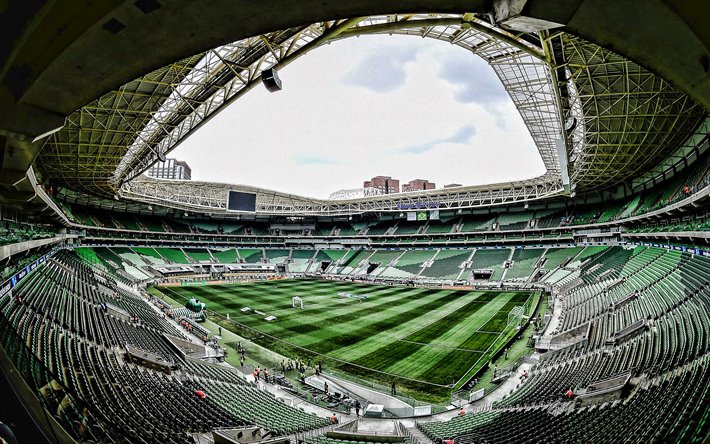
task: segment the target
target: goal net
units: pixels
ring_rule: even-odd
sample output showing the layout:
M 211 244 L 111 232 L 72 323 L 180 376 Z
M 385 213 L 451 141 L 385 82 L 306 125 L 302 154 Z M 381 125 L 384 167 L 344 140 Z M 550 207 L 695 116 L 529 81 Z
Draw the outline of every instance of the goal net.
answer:
M 508 315 L 508 325 L 515 324 L 513 323 L 517 323 L 519 324 L 525 312 L 524 307 L 522 306 L 517 306 L 512 308 Z
M 292 308 L 298 308 L 302 309 L 304 308 L 304 304 L 302 298 L 298 297 L 299 296 L 296 296 L 292 297 Z

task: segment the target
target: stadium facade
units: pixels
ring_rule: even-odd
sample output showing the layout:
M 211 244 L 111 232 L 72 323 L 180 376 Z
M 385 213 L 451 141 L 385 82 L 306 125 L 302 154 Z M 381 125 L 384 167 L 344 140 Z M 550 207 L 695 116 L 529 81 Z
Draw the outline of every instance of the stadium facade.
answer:
M 708 436 L 710 321 L 710 120 L 709 52 L 701 5 L 658 1 L 636 4 L 591 1 L 461 2 L 304 2 L 290 8 L 264 3 L 218 1 L 209 8 L 193 3 L 144 0 L 83 5 L 10 3 L 0 22 L 6 31 L 0 100 L 2 230 L 0 300 L 3 376 L 14 395 L 0 421 L 18 423 L 17 432 L 55 442 L 194 442 L 199 439 L 248 442 L 276 440 L 331 444 L 352 440 L 380 442 L 342 414 L 349 427 L 336 428 L 316 406 L 295 409 L 262 390 L 240 370 L 207 362 L 222 356 L 211 332 L 190 315 L 144 293 L 146 284 L 304 277 L 399 285 L 544 291 L 547 310 L 527 319 L 521 330 L 533 329 L 534 353 L 506 370 L 506 377 L 479 401 L 466 380 L 449 388 L 465 402 L 464 413 L 412 410 L 381 423 L 392 431 L 386 442 L 670 442 L 704 442 Z M 543 176 L 515 182 L 319 200 L 245 185 L 159 180 L 142 174 L 219 111 L 259 84 L 261 71 L 291 63 L 320 45 L 364 34 L 396 34 L 435 39 L 462 47 L 462 55 L 482 57 L 497 74 L 529 130 L 547 169 Z M 230 211 L 226 199 L 230 191 L 255 195 L 255 211 Z M 490 377 L 488 364 L 470 379 Z M 229 430 L 240 430 L 240 437 L 225 437 Z

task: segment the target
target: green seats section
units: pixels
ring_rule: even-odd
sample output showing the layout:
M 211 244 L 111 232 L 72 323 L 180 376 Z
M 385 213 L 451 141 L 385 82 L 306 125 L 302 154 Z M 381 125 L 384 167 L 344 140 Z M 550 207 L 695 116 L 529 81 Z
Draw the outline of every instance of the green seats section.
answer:
M 315 261 L 336 261 L 344 257 L 348 252 L 348 250 L 331 250 L 323 249 L 318 251 L 316 255 Z
M 157 217 L 147 216 L 140 216 L 139 220 L 142 225 L 149 231 L 158 232 L 165 232 L 165 228 L 161 219 Z
M 227 264 L 232 264 L 238 262 L 237 253 L 236 249 L 232 248 L 222 249 L 217 249 L 211 248 L 210 250 L 212 254 L 218 263 Z
M 432 258 L 436 252 L 435 250 L 430 250 L 426 251 L 422 250 L 408 250 L 398 258 L 395 265 L 389 267 L 379 275 L 383 277 L 402 278 L 411 278 L 417 275 L 421 271 L 423 264 Z
M 402 443 L 407 444 L 411 444 L 412 440 L 409 438 L 405 438 L 393 439 L 393 437 L 381 438 L 379 442 L 370 434 L 367 431 L 362 433 L 367 435 L 367 441 L 357 440 L 357 433 L 353 434 L 353 439 L 344 439 L 333 438 L 323 435 L 312 437 L 307 437 L 304 441 L 305 444 L 397 444 Z
M 183 252 L 179 249 L 170 248 L 156 247 L 155 249 L 161 256 L 175 264 L 189 264 L 190 262 Z
M 384 235 L 390 228 L 394 226 L 394 221 L 383 221 L 374 223 L 368 225 L 366 234 L 369 236 L 380 235 Z
M 574 257 L 574 260 L 569 263 L 569 267 L 573 268 L 577 268 L 583 262 L 589 258 L 596 256 L 605 251 L 610 247 L 602 246 L 588 246 L 583 249 L 578 255 Z
M 262 249 L 237 249 L 239 256 L 247 263 L 263 263 L 263 254 L 264 254 Z
M 311 261 L 316 254 L 316 250 L 299 250 L 295 249 L 291 251 L 291 256 L 288 268 L 289 272 L 296 273 L 305 273 L 309 267 Z
M 201 248 L 203 249 L 195 248 L 184 248 L 183 250 L 185 254 L 195 262 L 200 263 L 212 263 L 212 257 L 210 253 L 207 249 Z
M 441 250 L 433 259 L 430 266 L 423 269 L 420 275 L 424 277 L 436 279 L 449 280 L 456 279 L 461 271 L 460 265 L 467 260 L 471 253 L 471 250 Z
M 555 210 L 540 210 L 542 211 L 537 211 L 535 215 L 536 219 L 536 228 L 549 228 L 558 227 L 562 225 L 567 219 L 567 212 L 563 210 L 553 211 Z
M 638 194 L 625 205 L 624 206 L 618 216 L 619 218 L 623 218 L 631 216 L 637 209 L 640 203 L 642 195 Z
M 425 225 L 425 221 L 401 221 L 397 223 L 397 228 L 393 234 L 402 235 L 411 234 L 415 234 L 424 229 Z
M 53 237 L 57 235 L 56 231 L 52 228 L 41 225 L 16 223 L 8 221 L 0 221 L 0 245 L 4 245 L 9 244 Z
M 502 213 L 498 219 L 498 230 L 519 230 L 529 228 L 532 217 L 532 213 Z
M 496 281 L 501 279 L 503 271 L 504 264 L 510 255 L 511 251 L 508 247 L 504 249 L 487 250 L 481 249 L 477 249 L 472 260 L 472 270 L 483 269 L 492 269 L 493 273 L 489 279 L 491 281 Z M 470 277 L 473 278 L 473 272 Z
M 527 442 L 531 436 L 534 442 L 607 442 L 641 443 L 652 442 L 701 442 L 709 433 L 707 402 L 710 390 L 710 258 L 661 248 L 638 246 L 633 248 L 613 247 L 589 247 L 574 261 L 577 285 L 561 290 L 562 310 L 559 327 L 552 333 L 567 332 L 591 322 L 591 327 L 585 341 L 542 356 L 530 369 L 528 378 L 520 378 L 516 389 L 486 411 L 441 422 L 420 422 L 417 427 L 433 440 L 461 437 L 461 442 Z M 562 400 L 562 392 L 570 387 L 577 396 L 592 393 L 597 382 L 619 375 L 637 377 L 629 392 L 622 392 L 621 400 L 603 395 L 588 406 L 573 405 Z
M 101 262 L 108 266 L 112 266 L 115 268 L 120 268 L 122 263 L 123 263 L 123 259 L 112 251 L 110 248 L 102 247 L 94 248 L 94 250 Z
M 361 229 L 363 229 L 367 224 L 363 222 L 364 223 L 348 224 L 338 224 L 335 229 L 339 235 L 344 236 L 350 236 L 357 235 Z
M 576 256 L 582 251 L 583 247 L 573 247 L 571 248 L 550 248 L 546 250 L 544 257 L 543 268 L 547 270 L 552 270 L 567 262 Z
M 487 216 L 475 216 L 467 217 L 464 221 L 461 227 L 460 232 L 485 231 L 491 229 L 492 225 L 495 221 L 495 216 L 489 215 Z
M 351 250 L 351 254 L 349 256 L 345 257 L 338 270 L 338 274 L 346 275 L 352 273 L 359 265 L 362 261 L 371 256 L 373 252 L 369 250 Z
M 147 247 L 133 247 L 132 250 L 138 254 L 142 256 L 144 261 L 156 265 L 164 264 L 166 262 L 164 258 L 153 248 Z
M 254 387 L 208 380 L 204 380 L 192 385 L 196 388 L 203 389 L 214 402 L 231 414 L 245 421 L 249 421 L 273 431 L 278 435 L 286 435 L 326 426 L 330 423 L 328 419 L 300 411 L 286 405 L 275 398 L 273 394 Z
M 289 256 L 290 252 L 289 250 L 275 249 L 270 249 L 266 248 L 265 251 L 265 255 L 269 263 L 274 264 L 285 264 Z
M 377 250 L 368 259 L 369 263 L 379 263 L 379 265 L 376 269 L 372 271 L 371 276 L 379 276 L 389 267 L 390 263 L 402 255 L 403 251 L 399 250 Z
M 441 221 L 434 220 L 430 220 L 427 226 L 426 233 L 431 233 L 429 234 L 438 233 L 443 234 L 452 232 L 454 227 L 454 221 L 450 220 L 449 221 L 439 220 Z
M 333 231 L 335 226 L 332 224 L 327 224 L 323 223 L 325 224 L 318 224 L 316 228 L 310 232 L 314 236 L 330 236 Z
M 93 249 L 88 247 L 79 247 L 74 249 L 75 252 L 81 259 L 90 264 L 95 264 L 101 262 L 101 260 Z
M 505 276 L 505 280 L 520 280 L 524 281 L 528 279 L 535 269 L 536 265 L 544 252 L 544 249 L 536 249 L 526 248 L 524 249 L 516 249 L 513 254 L 512 260 L 513 262 L 511 266 L 507 271 Z
M 199 232 L 212 233 L 218 233 L 218 224 L 215 222 L 211 222 L 195 221 L 191 223 L 195 229 Z
M 604 210 L 599 217 L 596 222 L 601 223 L 608 222 L 616 218 L 617 214 L 621 211 L 625 204 L 624 202 L 613 202 L 606 205 Z

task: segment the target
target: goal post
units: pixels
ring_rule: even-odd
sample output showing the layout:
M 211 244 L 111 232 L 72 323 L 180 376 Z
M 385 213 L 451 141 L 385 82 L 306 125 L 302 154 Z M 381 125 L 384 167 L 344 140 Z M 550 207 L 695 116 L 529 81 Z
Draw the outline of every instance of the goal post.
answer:
M 506 324 L 510 325 L 514 323 L 520 323 L 520 321 L 525 313 L 525 309 L 524 306 L 517 306 L 512 308 L 508 314 L 508 323 Z
M 294 296 L 293 298 L 292 296 L 292 308 L 297 308 L 304 309 L 304 304 L 302 298 L 298 296 Z

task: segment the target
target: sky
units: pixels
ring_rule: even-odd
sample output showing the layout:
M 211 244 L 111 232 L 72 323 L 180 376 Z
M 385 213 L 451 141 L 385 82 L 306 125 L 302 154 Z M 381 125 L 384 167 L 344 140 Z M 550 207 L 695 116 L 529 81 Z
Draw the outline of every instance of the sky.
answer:
M 261 84 L 221 111 L 168 155 L 186 161 L 192 169 L 192 179 L 254 186 L 311 197 L 326 198 L 334 191 L 362 187 L 363 181 L 379 175 L 390 176 L 404 183 L 414 179 L 429 179 L 439 187 L 452 183 L 475 185 L 533 178 L 544 173 L 545 168 L 532 139 L 515 107 L 492 69 L 484 61 L 461 48 L 438 41 L 407 36 L 363 36 L 334 42 L 317 49 L 280 70 L 283 90 L 270 94 Z

